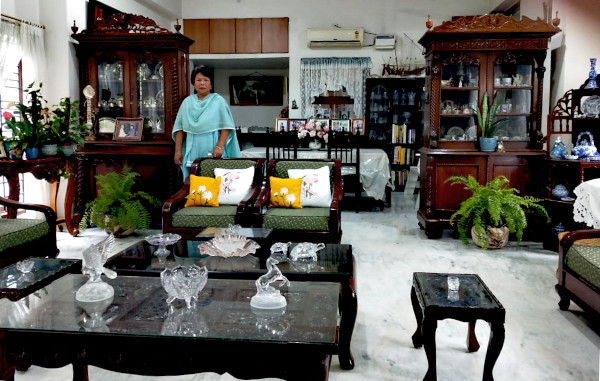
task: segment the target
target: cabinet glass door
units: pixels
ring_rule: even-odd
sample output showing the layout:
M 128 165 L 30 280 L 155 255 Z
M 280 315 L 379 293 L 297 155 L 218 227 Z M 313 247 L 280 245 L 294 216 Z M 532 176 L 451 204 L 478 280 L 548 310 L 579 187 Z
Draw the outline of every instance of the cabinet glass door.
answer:
M 371 140 L 382 140 L 386 141 L 390 138 L 388 135 L 388 128 L 389 96 L 387 87 L 379 83 L 378 85 L 374 86 L 369 96 L 369 114 L 368 116 L 370 125 L 369 138 Z
M 111 62 L 103 61 L 99 61 L 97 67 L 98 84 L 99 92 L 99 116 L 114 118 L 124 116 L 124 104 L 123 95 L 124 89 L 123 85 L 124 65 L 123 61 L 115 61 Z
M 495 96 L 499 96 L 500 92 L 505 93 L 505 100 L 500 106 L 497 115 L 498 126 L 496 132 L 497 137 L 503 140 L 526 141 L 530 140 L 530 135 L 532 120 L 533 78 L 533 57 L 518 56 L 508 53 L 504 55 L 497 57 L 494 62 L 494 92 Z
M 450 60 L 442 65 L 441 81 L 440 127 L 439 132 L 440 140 L 452 141 L 477 140 L 477 123 L 474 111 L 478 105 L 480 69 L 479 65 L 474 62 L 467 64 L 460 61 Z
M 163 63 L 157 59 L 148 61 L 138 61 L 136 64 L 136 77 L 138 96 L 138 115 L 144 118 L 144 134 L 165 134 L 165 104 Z

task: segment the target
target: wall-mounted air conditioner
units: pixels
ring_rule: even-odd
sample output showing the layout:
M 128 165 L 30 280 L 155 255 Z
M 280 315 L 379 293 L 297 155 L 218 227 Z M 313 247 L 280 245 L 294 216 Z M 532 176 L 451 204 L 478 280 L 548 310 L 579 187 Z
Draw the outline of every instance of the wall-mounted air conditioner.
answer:
M 312 48 L 344 47 L 361 47 L 363 43 L 364 29 L 362 28 L 341 28 L 319 29 L 314 29 L 312 28 L 307 30 L 307 38 L 308 46 Z

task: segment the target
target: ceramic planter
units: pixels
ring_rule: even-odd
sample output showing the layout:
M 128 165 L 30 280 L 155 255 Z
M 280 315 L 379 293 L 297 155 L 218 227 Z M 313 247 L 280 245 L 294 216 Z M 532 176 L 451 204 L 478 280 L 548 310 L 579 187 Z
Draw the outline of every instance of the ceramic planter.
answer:
M 58 148 L 57 144 L 46 144 L 41 147 L 41 152 L 46 156 L 56 156 L 58 153 Z
M 480 146 L 480 150 L 483 152 L 495 152 L 497 145 L 497 138 L 493 137 L 492 138 L 488 138 L 480 137 L 479 140 Z
M 504 226 L 500 227 L 495 227 L 488 226 L 486 229 L 487 237 L 486 235 L 487 247 L 489 249 L 498 249 L 503 247 L 507 244 L 509 236 L 509 232 L 508 227 Z M 482 243 L 477 236 L 474 227 L 472 227 L 471 232 L 471 236 L 475 244 L 481 247 L 483 247 Z
M 39 148 L 26 148 L 25 151 L 26 158 L 29 160 L 30 159 L 37 159 L 39 154 Z

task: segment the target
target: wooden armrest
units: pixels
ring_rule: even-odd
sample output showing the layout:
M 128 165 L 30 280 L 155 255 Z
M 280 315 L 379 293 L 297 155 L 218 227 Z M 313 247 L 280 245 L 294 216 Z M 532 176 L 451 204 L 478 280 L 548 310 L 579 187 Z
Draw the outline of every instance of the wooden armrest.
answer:
M 56 212 L 48 206 L 40 204 L 33 204 L 23 203 L 5 198 L 0 196 L 0 205 L 4 205 L 8 208 L 21 209 L 29 210 L 43 213 L 47 222 L 51 226 L 55 226 L 57 218 Z
M 591 229 L 587 230 L 581 230 L 573 231 L 568 233 L 563 236 L 559 243 L 559 253 L 561 256 L 566 253 L 569 249 L 577 240 L 595 238 L 600 238 L 600 229 Z

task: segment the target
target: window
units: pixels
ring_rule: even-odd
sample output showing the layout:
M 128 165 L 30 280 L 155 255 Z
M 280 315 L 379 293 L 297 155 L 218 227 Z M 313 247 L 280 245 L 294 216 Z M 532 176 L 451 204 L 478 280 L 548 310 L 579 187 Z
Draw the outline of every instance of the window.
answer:
M 9 111 L 14 115 L 16 119 L 20 119 L 19 110 L 15 107 L 8 109 L 8 105 L 10 102 L 17 103 L 23 102 L 22 69 L 21 61 L 19 63 L 14 73 L 12 73 L 6 84 L 0 93 L 0 115 L 5 111 Z M 7 181 L 5 177 L 1 175 L 0 180 L 0 195 L 6 198 L 8 197 L 9 189 Z M 0 118 L 0 135 L 4 138 L 12 137 L 12 132 L 4 126 L 4 118 Z M 19 196 L 20 200 L 24 199 L 24 188 L 23 174 L 21 174 L 19 179 L 20 183 L 21 194 Z M 0 213 L 4 211 L 0 209 Z

